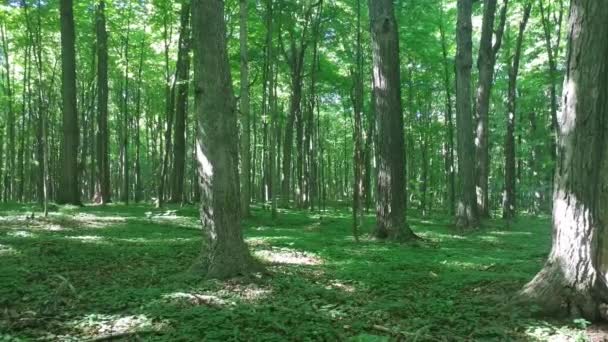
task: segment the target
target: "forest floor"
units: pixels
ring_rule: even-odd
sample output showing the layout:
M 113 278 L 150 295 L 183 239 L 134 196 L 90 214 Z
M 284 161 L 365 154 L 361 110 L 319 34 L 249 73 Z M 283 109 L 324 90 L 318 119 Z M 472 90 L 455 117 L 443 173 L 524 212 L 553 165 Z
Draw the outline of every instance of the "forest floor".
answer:
M 158 210 L 146 205 L 61 207 L 44 220 L 34 206 L 4 205 L 0 208 L 0 341 L 27 340 L 78 341 L 86 340 L 221 341 L 251 340 L 262 341 L 318 340 L 327 341 L 445 341 L 518 340 L 585 341 L 588 322 L 583 320 L 547 321 L 536 317 L 527 309 L 515 307 L 508 301 L 540 268 L 550 248 L 550 230 L 547 218 L 521 218 L 508 228 L 500 221 L 490 221 L 478 232 L 459 234 L 451 229 L 448 218 L 423 219 L 411 213 L 410 226 L 427 241 L 414 246 L 379 242 L 365 237 L 358 245 L 351 238 L 351 216 L 347 209 L 318 213 L 283 211 L 275 223 L 267 211 L 256 208 L 251 219 L 245 221 L 245 237 L 255 255 L 266 262 L 269 274 L 224 282 L 204 280 L 190 269 L 202 249 L 197 207 L 174 207 Z M 374 217 L 369 215 L 365 222 L 365 232 L 373 229 Z

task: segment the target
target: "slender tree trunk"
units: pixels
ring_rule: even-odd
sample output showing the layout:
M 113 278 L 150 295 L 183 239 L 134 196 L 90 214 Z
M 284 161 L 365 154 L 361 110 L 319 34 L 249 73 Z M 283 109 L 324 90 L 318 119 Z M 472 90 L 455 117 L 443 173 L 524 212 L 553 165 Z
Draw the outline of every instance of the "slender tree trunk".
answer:
M 472 0 L 458 0 L 457 4 L 458 10 L 457 30 L 456 37 L 457 45 L 456 68 L 456 108 L 458 144 L 458 186 L 456 216 L 456 225 L 463 229 L 477 228 L 478 223 L 477 200 L 475 185 L 475 176 L 473 130 L 471 103 L 471 80 L 472 58 Z
M 558 125 L 557 110 L 558 112 L 557 85 L 558 72 L 557 69 L 557 59 L 559 55 L 561 39 L 561 34 L 563 15 L 563 0 L 558 1 L 560 6 L 558 18 L 556 23 L 557 27 L 556 42 L 553 42 L 554 39 L 551 33 L 549 14 L 545 11 L 544 0 L 540 0 L 539 3 L 541 15 L 541 21 L 543 28 L 546 48 L 548 57 L 549 71 L 549 79 L 551 121 L 551 127 L 554 138 L 551 142 L 551 156 L 554 163 L 556 162 L 556 156 L 557 152 L 556 147 L 556 141 Z
M 375 111 L 377 120 L 378 136 L 378 144 L 377 215 L 377 225 L 374 235 L 378 238 L 404 241 L 414 239 L 415 235 L 408 226 L 406 218 L 406 200 L 407 196 L 405 180 L 405 155 L 404 128 L 400 90 L 399 49 L 398 29 L 392 0 L 369 0 L 369 5 L 372 37 L 373 55 L 373 90 L 375 94 Z
M 447 194 L 449 205 L 449 211 L 451 215 L 455 215 L 455 207 L 456 187 L 454 163 L 455 159 L 454 146 L 454 133 L 452 92 L 451 93 L 452 85 L 450 77 L 450 70 L 447 52 L 447 45 L 445 35 L 445 30 L 443 25 L 443 21 L 440 22 L 440 31 L 442 46 L 442 51 L 444 71 L 444 85 L 446 96 L 446 110 L 445 114 L 446 128 L 446 141 L 444 149 L 445 157 L 445 171 L 447 183 Z
M 110 177 L 108 125 L 108 43 L 105 20 L 105 0 L 100 0 L 97 5 L 96 27 L 97 49 L 97 86 L 98 90 L 97 103 L 97 180 L 98 195 L 95 196 L 98 203 L 105 204 L 111 202 L 111 194 Z
M 135 148 L 135 175 L 134 182 L 135 190 L 134 199 L 136 203 L 138 203 L 143 200 L 143 183 L 141 165 L 141 150 L 140 131 L 141 109 L 141 101 L 143 82 L 143 72 L 145 52 L 145 39 L 142 39 L 139 65 L 138 70 L 138 82 L 136 97 L 136 102 L 135 125 L 134 124 L 135 134 L 134 140 Z
M 248 0 L 239 0 L 240 16 L 240 82 L 240 106 L 242 133 L 241 140 L 241 208 L 243 217 L 250 217 L 250 210 L 249 206 L 251 197 L 251 152 L 250 113 L 249 84 L 248 49 Z
M 502 39 L 506 20 L 506 13 L 509 0 L 505 0 L 501 12 L 500 21 L 495 38 L 495 43 L 493 43 L 495 14 L 497 0 L 485 0 L 480 45 L 477 65 L 479 72 L 476 97 L 476 117 L 477 121 L 476 138 L 476 171 L 477 203 L 480 216 L 485 218 L 490 216 L 488 185 L 490 163 L 489 152 L 489 115 L 490 99 L 492 87 L 496 57 L 502 43 Z
M 573 0 L 571 4 L 565 86 L 563 96 L 563 110 L 558 119 L 559 128 L 558 153 L 553 202 L 553 246 L 545 266 L 523 290 L 523 297 L 550 314 L 582 317 L 592 321 L 599 320 L 608 320 L 608 289 L 605 281 L 607 277 L 606 240 L 608 213 L 605 209 L 608 198 L 608 121 L 608 64 L 597 62 L 608 60 L 608 27 L 604 19 L 608 17 L 608 2 Z
M 202 257 L 202 271 L 210 278 L 227 278 L 250 272 L 258 269 L 243 239 L 240 221 L 240 211 L 238 170 L 237 117 L 226 44 L 226 28 L 224 20 L 224 1 L 214 0 L 193 0 L 193 23 L 195 59 L 195 87 L 197 119 L 200 130 L 197 141 L 197 156 L 202 194 L 201 219 L 207 240 Z
M 516 165 L 515 134 L 517 83 L 521 53 L 523 42 L 523 37 L 531 11 L 531 1 L 525 5 L 523 18 L 520 24 L 518 37 L 517 38 L 515 54 L 512 58 L 509 69 L 509 84 L 507 104 L 507 128 L 505 140 L 505 184 L 503 196 L 503 219 L 513 219 L 516 214 Z
M 362 125 L 364 88 L 363 87 L 363 66 L 361 34 L 361 0 L 357 0 L 356 5 L 356 42 L 355 67 L 353 73 L 353 94 L 352 98 L 354 114 L 354 122 L 353 139 L 355 144 L 353 160 L 354 172 L 353 197 L 352 207 L 353 223 L 353 235 L 356 242 L 359 242 L 359 233 L 363 215 L 363 207 L 362 203 L 363 191 L 363 165 L 364 161 L 363 150 L 363 129 Z
M 175 129 L 173 151 L 173 162 L 171 194 L 170 202 L 175 203 L 181 203 L 183 200 L 185 168 L 186 138 L 186 121 L 188 105 L 189 74 L 190 68 L 190 59 L 189 55 L 190 47 L 190 5 L 187 0 L 182 4 L 181 15 L 181 21 L 180 36 L 178 56 L 176 71 L 177 76 L 176 81 L 175 120 Z
M 165 88 L 166 104 L 166 126 L 164 136 L 164 149 L 161 157 L 161 165 L 157 197 L 157 207 L 163 207 L 165 200 L 165 187 L 167 179 L 169 164 L 169 160 L 172 142 L 172 127 L 174 116 L 175 82 L 172 86 L 169 62 L 169 57 L 170 39 L 171 33 L 169 29 L 169 25 L 167 15 L 165 15 L 163 20 L 164 32 L 163 30 L 165 53 L 165 72 L 166 84 Z
M 2 39 L 2 45 L 4 53 L 4 62 L 6 77 L 5 88 L 5 92 L 7 99 L 7 151 L 8 159 L 6 163 L 6 172 L 4 176 L 4 200 L 5 202 L 12 199 L 13 194 L 14 172 L 15 150 L 15 115 L 13 103 L 13 91 L 12 82 L 11 61 L 9 51 L 10 46 L 6 32 L 6 28 L 4 23 L 0 26 Z
M 62 138 L 60 177 L 60 186 L 58 190 L 57 202 L 60 204 L 70 204 L 81 205 L 80 197 L 78 163 L 79 130 L 77 110 L 76 91 L 76 69 L 75 46 L 75 33 L 72 4 L 72 0 L 60 0 L 61 32 L 62 88 L 63 133 Z

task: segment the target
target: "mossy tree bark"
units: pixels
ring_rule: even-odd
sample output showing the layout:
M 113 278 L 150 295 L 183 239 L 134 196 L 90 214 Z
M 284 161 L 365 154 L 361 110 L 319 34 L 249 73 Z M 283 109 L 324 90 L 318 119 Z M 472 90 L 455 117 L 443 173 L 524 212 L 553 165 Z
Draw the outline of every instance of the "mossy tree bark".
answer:
M 258 268 L 243 239 L 240 221 L 240 211 L 238 169 L 238 136 L 236 102 L 233 90 L 227 51 L 226 34 L 226 25 L 224 19 L 224 2 L 220 0 L 193 0 L 192 5 L 193 43 L 195 54 L 194 70 L 195 74 L 195 95 L 198 132 L 196 143 L 199 178 L 201 189 L 201 219 L 207 242 L 203 249 L 202 258 L 203 271 L 209 278 L 227 278 L 247 273 Z
M 592 320 L 608 320 L 608 243 L 606 226 L 608 219 L 608 64 L 598 62 L 608 60 L 608 27 L 605 21 L 608 16 L 608 2 L 599 1 L 573 0 L 571 4 L 569 27 L 569 41 L 563 97 L 563 110 L 558 116 L 558 154 L 554 188 L 553 229 L 553 244 L 551 253 L 544 267 L 523 290 L 522 295 L 542 308 L 547 313 L 577 316 Z

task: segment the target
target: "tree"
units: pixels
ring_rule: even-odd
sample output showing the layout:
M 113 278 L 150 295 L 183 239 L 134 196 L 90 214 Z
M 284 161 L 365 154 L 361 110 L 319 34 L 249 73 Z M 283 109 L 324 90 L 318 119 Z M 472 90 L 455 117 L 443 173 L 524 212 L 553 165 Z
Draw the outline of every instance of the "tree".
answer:
M 398 29 L 392 0 L 369 0 L 369 7 L 371 26 L 373 65 L 373 90 L 375 98 L 374 105 L 378 138 L 378 166 L 376 212 L 377 224 L 374 234 L 377 238 L 403 241 L 412 240 L 416 237 L 407 224 L 406 215 L 405 158 L 404 127 L 400 89 L 399 50 Z
M 108 39 L 106 30 L 105 15 L 105 0 L 99 0 L 96 11 L 96 25 L 97 72 L 97 152 L 97 190 L 96 201 L 102 204 L 111 202 L 110 183 L 109 150 L 108 149 L 108 50 L 107 43 Z
M 489 217 L 489 200 L 488 183 L 490 163 L 489 158 L 489 116 L 490 98 L 494 75 L 494 70 L 497 54 L 501 47 L 505 24 L 508 4 L 508 0 L 505 0 L 501 11 L 499 24 L 495 34 L 494 25 L 497 0 L 485 0 L 480 43 L 477 65 L 479 72 L 479 77 L 477 85 L 476 102 L 476 117 L 477 121 L 476 134 L 476 185 L 478 189 L 478 194 L 477 203 L 480 216 L 485 217 Z M 495 39 L 493 43 L 493 36 Z
M 61 204 L 68 204 L 81 205 L 80 196 L 78 166 L 79 131 L 76 94 L 76 70 L 75 47 L 75 33 L 72 4 L 72 0 L 60 0 L 61 41 L 62 88 L 62 98 L 63 128 L 61 157 L 60 186 L 58 190 L 57 202 Z
M 193 0 L 192 7 L 194 57 L 196 114 L 199 135 L 196 144 L 198 165 L 201 189 L 201 219 L 207 242 L 202 257 L 202 271 L 210 278 L 226 278 L 249 272 L 258 268 L 250 254 L 243 238 L 240 224 L 238 167 L 237 116 L 226 44 L 226 28 L 224 20 L 224 2 L 220 0 Z
M 176 85 L 174 141 L 173 148 L 173 160 L 171 197 L 170 202 L 175 203 L 179 203 L 183 201 L 185 166 L 186 140 L 186 122 L 188 102 L 189 77 L 190 65 L 190 13 L 191 13 L 189 0 L 183 0 L 181 11 L 181 18 L 178 57 L 176 68 Z
M 458 187 L 456 213 L 456 225 L 462 229 L 475 228 L 478 224 L 477 199 L 475 185 L 474 148 L 471 103 L 471 80 L 472 58 L 472 0 L 458 0 L 457 5 L 458 10 L 457 31 L 456 37 L 457 45 L 456 68 L 456 100 L 457 134 L 458 176 Z
M 240 16 L 240 29 L 239 33 L 240 47 L 240 69 L 241 73 L 240 78 L 240 110 L 242 123 L 241 148 L 241 208 L 243 216 L 246 217 L 250 215 L 249 207 L 251 194 L 251 168 L 250 164 L 251 160 L 250 108 L 249 91 L 248 42 L 248 0 L 239 0 Z
M 515 123 L 516 115 L 517 87 L 517 80 L 522 50 L 523 37 L 531 11 L 531 1 L 525 5 L 523 18 L 520 24 L 515 53 L 510 62 L 509 67 L 509 84 L 507 104 L 507 130 L 505 138 L 505 184 L 503 198 L 503 219 L 510 219 L 514 217 L 516 212 L 516 168 Z
M 608 2 L 573 0 L 571 4 L 565 86 L 563 92 L 563 111 L 558 117 L 558 154 L 554 187 L 553 230 L 553 243 L 551 253 L 543 268 L 522 291 L 523 298 L 533 302 L 547 313 L 583 317 L 589 320 L 608 319 L 606 308 L 608 292 L 605 282 L 607 274 L 605 252 L 608 241 L 605 237 L 607 220 L 606 202 L 608 198 L 608 138 L 607 132 L 608 112 L 608 65 L 599 61 L 608 61 L 608 25 L 604 22 L 608 14 Z
M 362 119 L 363 115 L 363 64 L 361 34 L 361 0 L 357 0 L 356 5 L 356 48 L 355 69 L 353 72 L 353 92 L 352 97 L 354 116 L 354 122 L 353 137 L 355 144 L 353 160 L 354 177 L 352 210 L 353 220 L 353 234 L 355 241 L 359 242 L 359 225 L 361 224 L 363 213 L 363 171 L 364 166 L 363 135 Z

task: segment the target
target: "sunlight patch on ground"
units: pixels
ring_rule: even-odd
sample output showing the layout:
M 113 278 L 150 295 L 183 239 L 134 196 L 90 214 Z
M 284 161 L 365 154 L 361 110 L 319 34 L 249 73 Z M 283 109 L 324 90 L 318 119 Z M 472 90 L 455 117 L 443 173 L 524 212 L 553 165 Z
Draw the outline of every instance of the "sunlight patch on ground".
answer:
M 176 210 L 169 210 L 162 213 L 156 214 L 152 212 L 146 212 L 145 215 L 148 220 L 154 223 L 162 224 L 165 223 L 169 223 L 173 225 L 177 225 L 186 227 L 191 228 L 201 228 L 200 221 L 198 218 L 194 218 L 186 217 L 178 215 Z
M 304 252 L 292 249 L 286 248 L 272 248 L 270 249 L 254 251 L 254 255 L 270 263 L 282 264 L 297 265 L 319 265 L 323 263 L 322 259 L 312 253 Z
M 0 245 L 0 256 L 5 255 L 16 255 L 20 253 L 12 247 L 7 245 L 1 244 Z
M 163 299 L 175 304 L 198 305 L 203 305 L 215 307 L 224 307 L 236 305 L 236 301 L 240 301 L 250 303 L 254 303 L 268 297 L 271 292 L 271 289 L 260 287 L 255 284 L 242 285 L 240 284 L 226 284 L 223 288 L 217 291 L 185 292 L 176 292 L 164 295 Z
M 118 316 L 120 315 L 91 314 L 72 322 L 70 326 L 80 331 L 83 335 L 99 339 L 106 337 L 111 340 L 113 336 L 121 335 L 124 339 L 124 334 L 135 334 L 145 332 L 161 331 L 167 324 L 166 322 L 156 322 L 144 315 Z
M 124 242 L 135 243 L 146 243 L 151 244 L 156 243 L 179 242 L 185 242 L 196 241 L 200 239 L 198 238 L 179 238 L 153 239 L 149 239 L 138 237 L 140 238 L 113 238 L 112 240 Z
M 7 233 L 7 236 L 14 237 L 29 238 L 33 238 L 37 236 L 37 235 L 32 233 L 28 231 L 20 230 L 16 231 Z
M 512 236 L 516 235 L 527 236 L 531 236 L 532 234 L 531 232 L 511 231 L 491 231 L 487 233 L 491 235 L 506 236 Z
M 224 307 L 230 305 L 235 305 L 235 302 L 229 302 L 217 296 L 213 295 L 193 293 L 177 292 L 169 294 L 163 296 L 163 299 L 175 304 L 203 305 L 211 306 L 216 307 Z
M 100 236 L 90 235 L 84 235 L 82 236 L 71 236 L 65 237 L 68 239 L 77 240 L 84 243 L 101 244 L 108 244 L 108 241 L 105 241 L 105 238 Z
M 539 340 L 551 342 L 565 342 L 586 341 L 590 340 L 583 331 L 566 327 L 559 327 L 543 322 L 538 322 L 538 324 L 526 327 L 525 334 L 536 340 Z M 595 338 L 591 341 L 596 341 Z M 597 341 L 604 341 L 602 339 Z
M 327 287 L 326 285 L 326 289 L 338 289 L 344 291 L 344 292 L 353 293 L 356 291 L 356 288 L 352 285 L 336 280 L 333 280 Z

